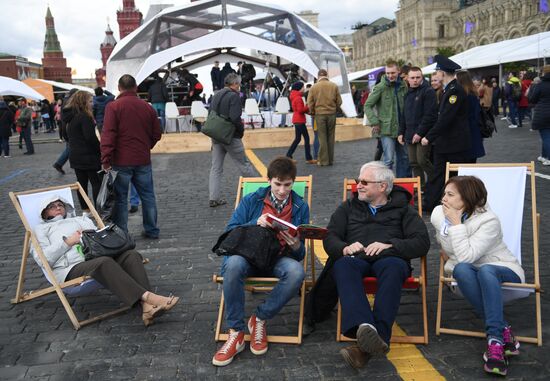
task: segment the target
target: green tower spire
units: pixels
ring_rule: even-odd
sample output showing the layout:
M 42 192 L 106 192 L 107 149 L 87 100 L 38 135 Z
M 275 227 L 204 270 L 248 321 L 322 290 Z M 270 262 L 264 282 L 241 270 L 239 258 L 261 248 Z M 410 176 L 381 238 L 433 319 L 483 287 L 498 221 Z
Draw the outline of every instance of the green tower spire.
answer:
M 55 30 L 54 19 L 51 13 L 49 6 L 48 6 L 45 21 L 46 19 L 46 32 L 44 44 L 44 52 L 62 52 L 61 47 Z

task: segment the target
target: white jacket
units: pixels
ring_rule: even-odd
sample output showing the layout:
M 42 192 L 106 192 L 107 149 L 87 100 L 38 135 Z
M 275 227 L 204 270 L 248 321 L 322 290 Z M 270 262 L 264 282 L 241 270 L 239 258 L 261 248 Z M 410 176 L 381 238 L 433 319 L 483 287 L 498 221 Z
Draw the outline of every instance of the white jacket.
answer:
M 76 217 L 73 206 L 65 200 L 60 197 L 53 197 L 45 202 L 39 213 L 50 203 L 57 200 L 63 201 L 66 206 L 66 218 L 58 217 L 51 220 L 44 220 L 34 228 L 34 232 L 40 246 L 58 282 L 63 282 L 70 271 L 76 264 L 84 261 L 83 256 L 77 251 L 76 246 L 69 247 L 65 242 L 63 238 L 74 234 L 77 230 L 96 229 L 96 227 L 92 220 L 85 216 Z M 33 248 L 32 255 L 36 262 L 43 268 L 43 266 L 37 253 Z
M 456 263 L 470 263 L 479 268 L 483 265 L 488 264 L 507 267 L 520 277 L 521 282 L 525 282 L 525 274 L 517 259 L 507 247 L 503 240 L 503 235 L 499 219 L 495 213 L 486 205 L 486 211 L 478 210 L 461 224 L 449 227 L 447 236 L 442 235 L 441 230 L 446 221 L 441 204 L 432 211 L 431 222 L 436 230 L 436 237 L 442 248 L 449 258 L 445 265 L 445 272 L 451 275 Z

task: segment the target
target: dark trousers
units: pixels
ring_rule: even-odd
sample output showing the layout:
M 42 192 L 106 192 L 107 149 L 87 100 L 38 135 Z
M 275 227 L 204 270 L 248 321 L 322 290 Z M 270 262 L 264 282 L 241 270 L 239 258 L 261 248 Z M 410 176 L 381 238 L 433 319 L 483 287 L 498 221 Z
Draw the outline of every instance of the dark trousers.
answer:
M 304 138 L 304 142 L 305 156 L 306 160 L 313 160 L 311 155 L 309 137 L 306 125 L 304 122 L 299 124 L 294 124 L 295 128 L 295 138 L 290 147 L 286 155 L 287 157 L 292 158 L 293 154 L 300 142 L 302 135 Z
M 455 163 L 468 163 L 472 161 L 468 152 L 448 153 L 442 153 L 434 152 L 433 157 L 433 176 L 427 181 L 425 194 L 426 198 L 426 211 L 431 212 L 434 207 L 438 205 L 441 199 L 445 181 L 446 162 Z
M 342 310 L 342 330 L 346 336 L 355 337 L 358 326 L 363 323 L 372 324 L 377 330 L 379 335 L 387 344 L 390 340 L 392 328 L 399 307 L 403 282 L 410 276 L 410 266 L 405 260 L 395 257 L 383 257 L 372 263 L 366 261 L 362 259 L 346 256 L 335 261 L 333 271 L 333 276 L 336 282 Z M 362 279 L 367 276 L 373 276 L 377 278 L 377 290 L 373 309 L 372 310 L 365 294 Z
M 34 147 L 31 136 L 31 128 L 29 127 L 23 127 L 20 134 L 19 144 L 21 145 L 21 141 L 24 140 L 25 142 L 26 148 L 26 152 L 30 153 L 30 154 L 34 153 Z
M 9 156 L 10 152 L 9 151 L 9 137 L 1 137 L 0 140 L 0 155 L 3 153 L 4 156 Z
M 67 281 L 82 276 L 90 276 L 112 292 L 126 305 L 131 306 L 140 300 L 143 294 L 151 288 L 143 263 L 142 256 L 135 250 L 128 250 L 114 259 L 110 257 L 100 257 L 87 261 L 79 263 L 72 268 L 65 279 Z
M 88 195 L 88 183 L 90 183 L 92 188 L 93 201 L 94 205 L 95 205 L 100 189 L 102 180 L 102 176 L 97 173 L 97 170 L 84 170 L 75 168 L 74 170 L 78 181 L 86 193 Z M 78 196 L 80 204 L 82 209 L 89 209 L 79 192 Z

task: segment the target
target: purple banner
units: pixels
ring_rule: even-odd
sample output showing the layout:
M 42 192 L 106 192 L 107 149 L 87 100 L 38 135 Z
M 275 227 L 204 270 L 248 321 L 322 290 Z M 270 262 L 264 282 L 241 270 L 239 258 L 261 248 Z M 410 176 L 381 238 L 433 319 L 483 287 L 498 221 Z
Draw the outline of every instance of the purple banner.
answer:
M 413 47 L 417 47 L 417 42 L 416 38 L 413 38 L 411 42 L 411 43 Z
M 470 34 L 473 30 L 475 26 L 475 24 L 474 22 L 466 21 L 465 26 L 465 34 Z
M 541 13 L 548 13 L 549 11 L 549 7 L 548 0 L 540 0 L 539 3 L 539 9 Z

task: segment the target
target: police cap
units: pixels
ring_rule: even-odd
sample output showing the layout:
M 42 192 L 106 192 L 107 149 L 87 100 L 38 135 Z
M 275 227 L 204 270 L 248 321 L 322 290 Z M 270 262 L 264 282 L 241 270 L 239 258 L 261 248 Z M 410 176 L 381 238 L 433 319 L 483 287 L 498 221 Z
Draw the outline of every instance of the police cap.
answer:
M 442 55 L 435 55 L 434 59 L 436 63 L 436 70 L 440 70 L 449 73 L 454 73 L 462 67 L 456 63 L 448 58 Z

